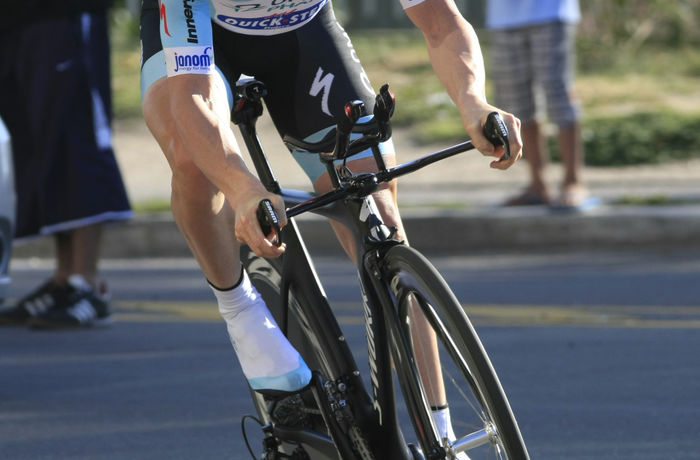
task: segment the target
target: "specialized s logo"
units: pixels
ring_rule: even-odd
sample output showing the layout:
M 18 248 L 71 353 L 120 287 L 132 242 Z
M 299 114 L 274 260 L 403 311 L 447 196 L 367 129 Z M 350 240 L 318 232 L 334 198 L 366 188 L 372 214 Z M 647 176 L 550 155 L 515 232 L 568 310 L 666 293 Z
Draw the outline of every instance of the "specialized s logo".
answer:
M 194 14 L 190 3 L 195 0 L 183 0 L 183 13 L 187 30 L 186 42 L 194 44 L 199 44 L 196 24 L 194 18 Z M 163 31 L 167 36 L 172 37 L 172 36 L 169 30 L 166 11 L 166 7 L 162 0 L 160 0 L 159 7 L 160 19 L 163 25 Z
M 323 93 L 321 103 L 322 110 L 327 116 L 332 116 L 328 106 L 328 100 L 331 87 L 335 75 L 330 72 L 323 77 L 323 69 L 319 67 L 310 89 L 309 93 L 313 98 L 322 92 Z
M 160 9 L 159 7 L 160 15 L 160 19 L 163 25 L 164 31 L 166 35 L 171 36 L 171 35 L 168 29 L 167 19 L 166 12 L 165 4 L 161 1 L 160 2 Z

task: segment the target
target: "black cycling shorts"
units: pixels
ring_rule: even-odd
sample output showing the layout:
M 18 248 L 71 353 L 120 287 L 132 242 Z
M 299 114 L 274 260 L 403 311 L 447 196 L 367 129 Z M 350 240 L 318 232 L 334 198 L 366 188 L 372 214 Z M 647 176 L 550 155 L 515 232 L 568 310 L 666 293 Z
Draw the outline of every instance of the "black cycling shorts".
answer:
M 281 135 L 287 134 L 299 139 L 316 140 L 343 115 L 344 104 L 352 100 L 364 100 L 368 113 L 372 111 L 375 93 L 347 35 L 334 16 L 331 4 L 327 4 L 307 25 L 292 31 L 271 36 L 245 35 L 229 31 L 212 23 L 215 64 L 231 88 L 242 75 L 251 76 L 265 83 L 269 93 L 265 100 L 270 116 Z M 142 56 L 142 93 L 154 81 L 167 74 L 159 34 L 159 12 L 157 0 L 145 0 L 142 10 L 141 24 Z M 315 156 L 294 152 L 295 157 L 313 182 L 326 170 Z M 393 147 L 388 143 L 383 146 L 384 153 L 393 153 Z M 372 155 L 368 152 L 354 158 Z

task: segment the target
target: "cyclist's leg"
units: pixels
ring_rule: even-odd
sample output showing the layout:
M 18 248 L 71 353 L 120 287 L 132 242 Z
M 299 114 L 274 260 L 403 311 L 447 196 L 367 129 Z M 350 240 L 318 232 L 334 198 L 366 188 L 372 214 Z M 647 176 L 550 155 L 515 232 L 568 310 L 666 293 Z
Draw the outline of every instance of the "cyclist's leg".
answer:
M 271 115 L 281 133 L 312 140 L 334 123 L 343 113 L 344 105 L 351 100 L 364 100 L 368 113 L 372 113 L 375 94 L 346 33 L 334 18 L 330 7 L 326 6 L 316 19 L 293 35 L 298 48 L 284 52 L 287 57 L 297 52 L 296 66 L 289 66 L 286 73 L 260 75 L 270 89 L 266 102 Z M 373 196 L 386 224 L 397 228 L 397 238 L 407 240 L 396 203 L 396 182 L 385 184 Z M 300 153 L 295 156 L 310 177 L 317 191 L 322 192 L 330 189 L 330 182 L 322 165 L 309 154 Z M 419 365 L 422 374 L 438 380 L 440 376 L 438 355 L 431 352 L 432 347 L 421 357 Z M 347 163 L 352 171 L 359 172 L 377 169 L 369 151 L 361 154 Z M 335 222 L 331 223 L 350 258 L 355 259 L 354 241 L 349 230 Z M 431 405 L 440 406 L 445 403 L 444 395 L 436 385 L 435 390 L 428 395 Z M 387 166 L 393 166 L 395 162 L 391 141 L 382 146 Z M 422 341 L 436 343 L 431 329 L 427 326 L 418 328 L 425 336 Z M 286 43 L 292 41 L 286 36 Z M 270 53 L 277 52 L 271 47 Z M 281 43 L 277 46 L 289 46 Z
M 310 379 L 310 372 L 299 355 L 276 327 L 269 327 L 274 321 L 262 300 L 241 269 L 239 244 L 234 237 L 234 215 L 223 196 L 194 164 L 192 152 L 187 151 L 180 139 L 170 107 L 169 85 L 165 73 L 165 63 L 158 36 L 158 3 L 152 2 L 142 10 L 142 38 L 144 53 L 142 72 L 143 106 L 145 120 L 164 153 L 173 173 L 171 198 L 173 214 L 194 255 L 213 289 L 244 372 L 252 388 L 259 390 L 296 390 L 306 385 Z M 211 97 L 228 100 L 226 83 L 219 73 L 213 73 L 214 87 Z M 224 113 L 219 121 L 224 127 L 229 125 L 228 113 Z
M 224 204 L 224 197 L 196 166 L 180 140 L 170 109 L 170 100 L 166 75 L 165 60 L 159 30 L 160 11 L 157 0 L 146 0 L 143 5 L 141 19 L 142 66 L 141 79 L 142 106 L 146 123 L 160 146 L 172 171 L 171 188 L 171 201 L 173 214 L 180 230 L 209 281 L 217 286 L 233 286 L 240 277 L 240 265 L 238 261 L 239 244 L 231 231 L 234 221 L 232 209 Z M 222 80 L 218 79 L 218 92 L 226 96 Z
M 416 359 L 421 375 L 427 375 L 432 376 L 430 381 L 435 382 L 441 381 L 442 375 L 439 371 L 439 363 L 433 329 L 427 323 L 422 315 L 414 315 L 414 327 L 411 332 L 417 334 L 415 341 L 431 345 L 417 350 Z M 397 204 L 397 187 L 396 180 L 383 184 L 379 190 L 372 195 L 386 225 L 396 227 L 396 238 L 408 242 L 407 236 L 402 222 Z M 331 220 L 331 224 L 348 256 L 355 260 L 354 238 L 349 229 L 337 222 Z M 440 407 L 444 406 L 446 402 L 442 385 L 432 385 L 426 388 L 431 406 Z M 372 171 L 376 169 L 376 164 L 372 158 L 364 158 L 347 163 L 352 171 Z M 330 189 L 331 185 L 327 174 L 324 174 L 314 182 L 315 190 L 324 191 Z M 388 167 L 393 167 L 396 163 L 394 155 L 385 155 L 384 159 Z
M 432 407 L 440 408 L 445 406 L 446 401 L 442 379 L 434 332 L 427 322 L 422 314 L 413 314 L 414 327 L 411 332 L 416 335 L 414 339 L 417 343 L 422 343 L 427 345 L 418 350 L 415 357 L 421 376 L 430 376 L 428 381 L 441 383 L 434 385 L 426 386 L 429 401 Z M 396 179 L 382 186 L 373 196 L 385 224 L 396 227 L 396 238 L 408 242 L 397 204 L 397 188 Z M 347 254 L 354 260 L 355 256 L 354 239 L 349 229 L 337 222 L 331 220 L 331 224 Z M 371 171 L 376 169 L 376 164 L 372 158 L 364 158 L 349 162 L 350 169 L 354 171 Z M 330 189 L 331 184 L 327 174 L 324 174 L 315 181 L 314 185 L 316 190 L 323 191 Z M 388 167 L 395 166 L 395 155 L 384 155 L 385 161 Z M 450 425 L 447 419 L 445 428 Z M 418 307 L 412 306 L 412 311 Z
M 407 356 L 418 356 L 424 345 L 413 331 L 415 314 L 419 312 L 430 319 L 428 323 L 440 339 L 438 348 L 441 358 L 441 371 L 445 378 L 435 382 L 421 374 L 422 387 L 427 390 L 432 384 L 442 386 L 450 406 L 441 413 L 443 422 L 450 418 L 450 409 L 455 419 L 455 430 L 440 429 L 440 420 L 436 420 L 437 434 L 453 443 L 457 439 L 471 439 L 469 445 L 462 444 L 457 450 L 468 449 L 473 458 L 494 458 L 525 459 L 527 455 L 524 444 L 509 404 L 488 356 L 459 302 L 435 268 L 419 253 L 410 247 L 398 245 L 388 250 L 382 261 L 383 279 L 394 294 L 395 308 L 399 316 L 398 322 L 406 333 L 412 334 Z M 433 433 L 417 426 L 415 434 L 426 452 L 434 442 Z M 408 400 L 407 404 L 414 420 L 425 420 L 425 408 Z M 412 372 L 406 366 L 402 367 L 404 382 L 412 380 Z M 456 458 L 460 460 L 467 458 L 465 453 L 459 453 Z M 407 308 L 410 320 L 404 320 Z M 436 419 L 434 410 L 431 415 Z

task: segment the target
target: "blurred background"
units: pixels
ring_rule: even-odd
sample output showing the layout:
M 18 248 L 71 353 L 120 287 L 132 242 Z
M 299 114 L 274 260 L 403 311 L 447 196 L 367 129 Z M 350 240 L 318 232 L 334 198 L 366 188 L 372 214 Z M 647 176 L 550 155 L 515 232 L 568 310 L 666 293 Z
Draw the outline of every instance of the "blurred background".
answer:
M 406 197 L 412 244 L 430 255 L 459 297 L 465 299 L 512 403 L 534 459 L 698 459 L 700 348 L 700 111 L 700 0 L 580 0 L 582 19 L 578 32 L 576 90 L 582 106 L 587 173 L 591 190 L 607 204 L 594 212 L 553 217 L 546 209 L 521 215 L 486 206 L 509 195 L 527 175 L 523 160 L 506 174 L 486 174 L 483 157 L 465 155 L 444 168 L 426 168 L 424 173 L 407 176 L 400 196 Z M 115 116 L 115 149 L 133 205 L 142 217 L 107 230 L 102 250 L 105 273 L 117 300 L 116 327 L 71 333 L 29 334 L 22 328 L 5 328 L 0 335 L 0 361 L 4 380 L 0 400 L 0 458 L 138 459 L 143 458 L 228 458 L 246 449 L 237 427 L 240 414 L 251 412 L 247 392 L 207 287 L 169 213 L 145 213 L 169 209 L 170 169 L 143 121 L 140 108 L 138 14 L 140 0 L 116 0 L 111 15 L 112 76 Z M 409 24 L 397 0 L 334 0 L 339 15 L 374 86 L 390 81 L 397 98 L 395 142 L 409 142 L 407 157 L 464 139 L 458 113 L 432 72 L 420 33 Z M 343 258 L 329 230 L 311 219 L 302 230 L 321 255 L 316 266 L 334 305 L 340 305 L 345 333 L 359 352 L 366 344 L 355 268 Z M 41 245 L 13 247 L 12 287 L 15 298 L 51 271 L 51 240 L 44 238 Z M 484 22 L 486 0 L 455 0 L 465 17 L 477 28 L 489 73 L 490 48 Z M 284 186 L 297 186 L 289 172 L 299 169 L 283 149 Z M 420 213 L 418 200 L 426 200 L 435 213 Z M 555 129 L 551 129 L 549 150 L 556 156 Z
M 591 166 L 614 166 L 660 162 L 700 155 L 700 84 L 700 0 L 582 0 L 581 5 L 582 15 L 577 44 L 578 73 L 576 82 L 577 94 L 583 106 L 586 161 Z M 420 34 L 411 26 L 397 1 L 353 0 L 335 0 L 339 18 L 350 33 L 361 60 L 375 86 L 390 80 L 401 104 L 394 120 L 397 125 L 410 126 L 416 142 L 426 142 L 461 140 L 463 130 L 455 108 L 432 73 Z M 112 16 L 113 84 L 117 120 L 140 117 L 138 22 L 139 0 L 117 0 Z M 489 46 L 484 24 L 485 0 L 455 0 L 465 17 L 476 27 L 482 41 L 488 71 Z M 556 158 L 556 142 L 550 146 Z

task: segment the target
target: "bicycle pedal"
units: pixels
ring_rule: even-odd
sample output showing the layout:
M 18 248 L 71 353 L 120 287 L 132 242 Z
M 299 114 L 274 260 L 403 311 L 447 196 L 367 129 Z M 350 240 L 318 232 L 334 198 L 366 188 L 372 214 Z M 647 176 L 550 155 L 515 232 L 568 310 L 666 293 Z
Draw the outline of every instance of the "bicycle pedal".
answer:
M 271 416 L 275 423 L 286 427 L 303 428 L 312 428 L 314 424 L 312 418 L 311 411 L 308 410 L 307 405 L 300 394 L 294 394 L 280 400 L 275 404 Z

